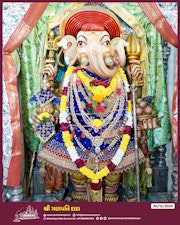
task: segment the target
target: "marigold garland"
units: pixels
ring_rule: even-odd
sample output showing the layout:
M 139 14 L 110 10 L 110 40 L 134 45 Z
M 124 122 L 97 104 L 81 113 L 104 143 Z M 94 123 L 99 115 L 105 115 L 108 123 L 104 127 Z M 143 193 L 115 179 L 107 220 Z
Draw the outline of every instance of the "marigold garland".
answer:
M 66 106 L 67 108 L 66 104 L 67 100 L 67 96 L 63 95 L 61 97 L 61 103 L 63 104 L 60 104 L 60 109 L 61 113 L 62 111 L 66 111 Z
M 127 112 L 132 112 L 132 105 L 131 100 L 128 100 Z
M 124 82 L 125 88 L 127 92 L 128 94 L 130 90 L 129 89 L 129 84 L 127 80 L 126 74 L 125 74 L 123 69 L 121 68 L 119 68 L 119 73 L 120 73 L 122 78 Z
M 125 152 L 127 148 L 130 138 L 131 137 L 127 134 L 125 134 L 124 133 L 123 138 L 122 140 L 119 148 L 123 151 Z
M 119 73 L 115 74 L 112 79 L 109 86 L 108 87 L 104 87 L 103 85 L 96 86 L 92 86 L 91 79 L 86 76 L 81 70 L 78 70 L 77 74 L 80 79 L 85 86 L 94 96 L 98 95 L 100 96 L 101 94 L 101 98 L 105 98 L 111 95 L 115 90 L 117 86 L 118 82 Z M 100 101 L 101 102 L 103 99 Z M 100 99 L 99 97 L 98 99 Z
M 98 119 L 94 119 L 93 121 L 93 125 L 98 128 L 102 126 L 102 121 Z
M 104 97 L 102 94 L 98 93 L 96 94 L 94 94 L 93 99 L 95 101 L 99 103 L 101 103 L 103 101 Z
M 127 80 L 126 74 L 125 74 L 123 69 L 121 68 L 119 68 L 119 72 L 121 75 L 124 81 L 128 81 Z
M 124 134 L 120 144 L 119 148 L 116 152 L 110 163 L 102 169 L 96 173 L 95 173 L 90 169 L 85 166 L 83 161 L 80 158 L 75 148 L 74 144 L 71 140 L 71 136 L 69 130 L 67 130 L 68 126 L 67 115 L 67 89 L 70 75 L 74 71 L 74 67 L 69 67 L 65 75 L 65 78 L 63 86 L 63 94 L 61 98 L 60 109 L 60 121 L 62 128 L 63 126 L 62 135 L 63 141 L 71 158 L 76 164 L 82 174 L 88 177 L 91 181 L 91 188 L 95 191 L 99 190 L 101 188 L 102 184 L 101 179 L 106 176 L 112 171 L 113 171 L 118 164 L 119 164 L 122 159 L 124 155 L 130 140 L 130 134 L 129 136 L 131 126 L 127 126 L 126 133 Z M 90 84 L 90 79 L 85 77 L 85 75 L 81 72 L 83 71 L 78 70 L 78 75 L 81 80 L 89 90 L 93 92 L 94 96 L 95 95 L 102 91 L 99 90 L 104 90 L 105 94 L 102 95 L 105 97 L 111 94 L 116 88 L 118 79 L 118 74 L 117 74 L 113 77 L 109 87 L 105 88 L 106 87 L 91 87 Z M 98 119 L 95 119 L 93 122 L 94 126 L 99 127 L 100 127 L 102 122 Z M 128 115 L 132 110 L 132 106 L 130 100 L 128 102 Z M 118 71 L 121 72 L 124 81 L 126 82 L 127 80 L 122 69 Z

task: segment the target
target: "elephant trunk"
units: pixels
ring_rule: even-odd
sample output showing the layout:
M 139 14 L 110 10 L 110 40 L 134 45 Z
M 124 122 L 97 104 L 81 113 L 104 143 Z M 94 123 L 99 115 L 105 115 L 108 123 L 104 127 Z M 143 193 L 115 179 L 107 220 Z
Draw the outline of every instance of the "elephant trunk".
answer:
M 113 59 L 116 65 L 118 65 L 122 67 L 123 66 L 126 64 L 126 60 L 125 47 L 126 47 L 130 44 L 124 40 L 120 38 L 117 37 L 111 40 L 111 54 L 113 57 Z
M 113 67 L 113 63 L 114 64 L 110 58 L 109 57 L 111 56 L 105 56 L 105 58 L 104 58 L 100 47 L 98 43 L 95 42 L 90 46 L 89 51 L 89 61 L 91 66 L 96 74 L 103 78 L 107 78 L 111 77 L 117 73 L 118 69 L 117 67 Z M 112 69 L 107 66 L 107 64 L 110 62 Z M 109 61 L 108 63 L 106 62 Z

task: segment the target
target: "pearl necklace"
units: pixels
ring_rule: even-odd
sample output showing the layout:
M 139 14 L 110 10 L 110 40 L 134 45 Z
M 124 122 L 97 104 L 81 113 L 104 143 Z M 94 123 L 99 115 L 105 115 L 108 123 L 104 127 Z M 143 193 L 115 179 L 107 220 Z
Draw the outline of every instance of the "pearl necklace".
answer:
M 97 113 L 98 116 L 102 118 L 103 117 L 107 117 L 112 110 L 117 101 L 116 93 L 112 93 L 111 96 L 108 97 L 104 99 L 103 103 L 100 105 L 103 106 L 105 108 L 104 112 L 102 111 L 96 111 L 96 109 L 97 105 L 94 105 L 92 104 L 93 111 Z M 78 93 L 80 92 L 82 95 L 84 99 L 85 104 L 86 103 L 88 103 L 92 102 L 92 99 L 93 97 L 91 93 L 84 90 L 84 88 L 83 84 L 78 82 L 77 89 Z M 86 107 L 86 106 L 87 105 L 83 106 Z
M 99 100 L 97 101 L 102 102 L 104 98 L 105 98 L 111 95 L 115 90 L 117 86 L 118 80 L 118 73 L 113 76 L 113 78 L 112 78 L 109 86 L 105 88 L 105 87 L 101 85 L 97 86 L 91 86 L 91 81 L 93 80 L 89 78 L 80 70 L 78 70 L 77 73 L 78 76 L 87 89 L 93 94 L 93 98 Z
M 109 122 L 108 127 L 102 132 L 101 136 L 93 136 L 79 121 L 76 114 L 74 107 L 75 104 L 73 96 L 74 96 L 73 91 L 76 89 L 74 85 L 75 83 L 73 78 L 75 77 L 75 73 L 70 79 L 69 86 L 69 90 L 68 95 L 69 101 L 68 105 L 70 106 L 70 111 L 68 110 L 70 112 L 71 112 L 72 119 L 77 126 L 85 135 L 85 136 L 91 140 L 92 144 L 95 148 L 95 152 L 98 153 L 100 152 L 100 147 L 103 143 L 105 139 L 109 137 L 109 133 L 111 129 L 112 131 L 114 127 L 117 123 L 121 115 L 122 110 L 120 107 L 120 110 L 118 109 L 117 108 L 118 112 L 114 118 L 114 120 Z M 97 134 L 99 131 L 100 130 L 94 127 L 93 128 L 92 121 L 89 122 L 91 122 L 90 124 L 84 119 L 85 122 L 88 127 L 92 127 Z M 80 115 L 84 115 L 84 112 L 80 105 L 79 112 L 80 110 Z M 78 96 L 76 94 L 75 97 L 77 101 Z M 126 114 L 126 109 L 125 112 L 124 114 Z M 111 113 L 114 115 L 114 112 Z M 86 116 L 88 116 L 87 114 Z
M 60 123 L 62 131 L 62 136 L 64 143 L 67 148 L 67 150 L 73 162 L 75 162 L 81 173 L 91 180 L 90 186 L 93 191 L 99 191 L 101 188 L 102 184 L 101 179 L 106 176 L 112 171 L 114 170 L 116 166 L 120 163 L 124 155 L 128 145 L 130 139 L 130 135 L 129 134 L 131 129 L 132 123 L 132 106 L 130 100 L 128 100 L 128 107 L 127 111 L 128 116 L 128 120 L 126 123 L 126 128 L 119 147 L 109 164 L 99 171 L 94 171 L 90 169 L 85 166 L 83 161 L 80 158 L 77 152 L 73 142 L 71 140 L 71 136 L 69 131 L 69 127 L 67 117 L 68 117 L 67 108 L 67 96 L 69 91 L 68 90 L 69 79 L 71 75 L 73 76 L 74 67 L 69 67 L 65 75 L 65 77 L 63 85 L 63 94 L 61 98 L 60 111 Z M 127 83 L 126 86 L 127 88 Z
M 108 124 L 110 124 L 111 123 L 116 112 L 117 110 L 118 112 L 115 118 L 113 123 L 117 123 L 120 116 L 121 115 L 124 108 L 125 95 L 124 91 L 121 91 L 121 96 L 116 95 L 116 101 L 113 108 L 112 109 L 108 116 L 103 119 L 102 124 L 102 125 L 100 128 L 108 126 Z M 82 106 L 81 101 L 78 94 L 76 82 L 76 78 L 74 75 L 72 82 L 71 82 L 73 85 L 73 89 L 72 89 L 73 93 L 72 93 L 71 94 L 72 98 L 73 98 L 73 94 L 74 93 L 77 104 L 79 108 L 79 110 L 84 121 L 88 126 L 93 128 L 96 132 L 100 132 L 98 131 L 100 130 L 93 126 L 93 121 L 89 115 L 85 112 Z M 121 77 L 119 77 L 119 82 L 121 85 L 121 89 L 123 89 L 122 83 L 123 84 Z M 74 107 L 73 103 L 72 105 L 71 102 L 73 101 L 74 104 L 74 99 L 73 99 L 71 99 L 70 104 Z

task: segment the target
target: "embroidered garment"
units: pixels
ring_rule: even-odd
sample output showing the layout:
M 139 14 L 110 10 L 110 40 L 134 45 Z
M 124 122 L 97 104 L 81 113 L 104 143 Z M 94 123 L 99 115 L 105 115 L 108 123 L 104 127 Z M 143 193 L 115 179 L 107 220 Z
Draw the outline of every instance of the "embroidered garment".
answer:
M 48 90 L 42 90 L 40 91 L 30 99 L 30 102 L 37 102 L 38 106 L 44 108 L 42 107 L 47 107 L 48 110 L 48 106 L 48 105 L 52 103 L 49 107 L 53 108 L 53 104 L 57 104 L 59 105 L 60 101 L 59 100 L 52 91 Z M 48 120 L 47 118 L 45 122 L 44 119 L 36 128 L 36 136 L 43 142 L 41 143 L 45 143 L 56 133 L 55 131 L 55 127 L 53 123 L 49 117 L 49 112 L 47 112 L 48 116 Z
M 70 116 L 69 120 L 69 124 L 71 139 L 76 149 L 77 153 L 86 164 L 91 157 L 98 158 L 100 168 L 108 164 L 111 160 L 118 150 L 121 142 L 127 117 L 127 93 L 121 76 L 119 74 L 118 87 L 118 93 L 117 91 L 113 93 L 103 101 L 105 112 L 98 113 L 94 110 L 97 106 L 97 102 L 93 108 L 92 105 L 96 102 L 89 102 L 92 100 L 92 96 L 78 77 L 77 73 L 72 73 L 69 83 L 67 93 L 67 111 Z M 38 154 L 39 160 L 47 163 L 60 169 L 71 171 L 79 171 L 76 165 L 72 160 L 64 144 L 61 130 L 48 142 Z M 132 135 L 126 152 L 120 164 L 116 167 L 116 171 L 118 170 L 125 171 L 135 166 L 135 160 L 134 139 Z M 108 83 L 108 80 L 103 80 L 98 77 L 94 77 L 94 74 L 87 72 L 89 71 L 81 70 L 93 80 L 94 79 L 104 83 Z M 93 127 L 93 121 L 95 120 L 102 121 L 102 128 Z M 140 162 L 144 160 L 144 156 L 140 149 Z M 91 111 L 88 106 L 91 105 Z

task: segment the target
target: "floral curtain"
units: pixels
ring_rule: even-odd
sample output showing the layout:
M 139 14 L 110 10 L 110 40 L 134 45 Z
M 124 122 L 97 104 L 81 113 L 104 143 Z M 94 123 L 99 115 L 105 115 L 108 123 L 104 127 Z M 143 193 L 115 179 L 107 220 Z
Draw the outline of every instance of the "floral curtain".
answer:
M 176 34 L 172 28 L 171 26 L 163 15 L 161 11 L 159 9 L 156 3 L 151 2 L 151 3 L 146 2 L 146 3 L 139 2 L 140 7 L 141 7 L 148 18 L 153 25 L 156 29 L 166 41 L 172 45 L 177 48 L 178 44 L 178 38 Z

